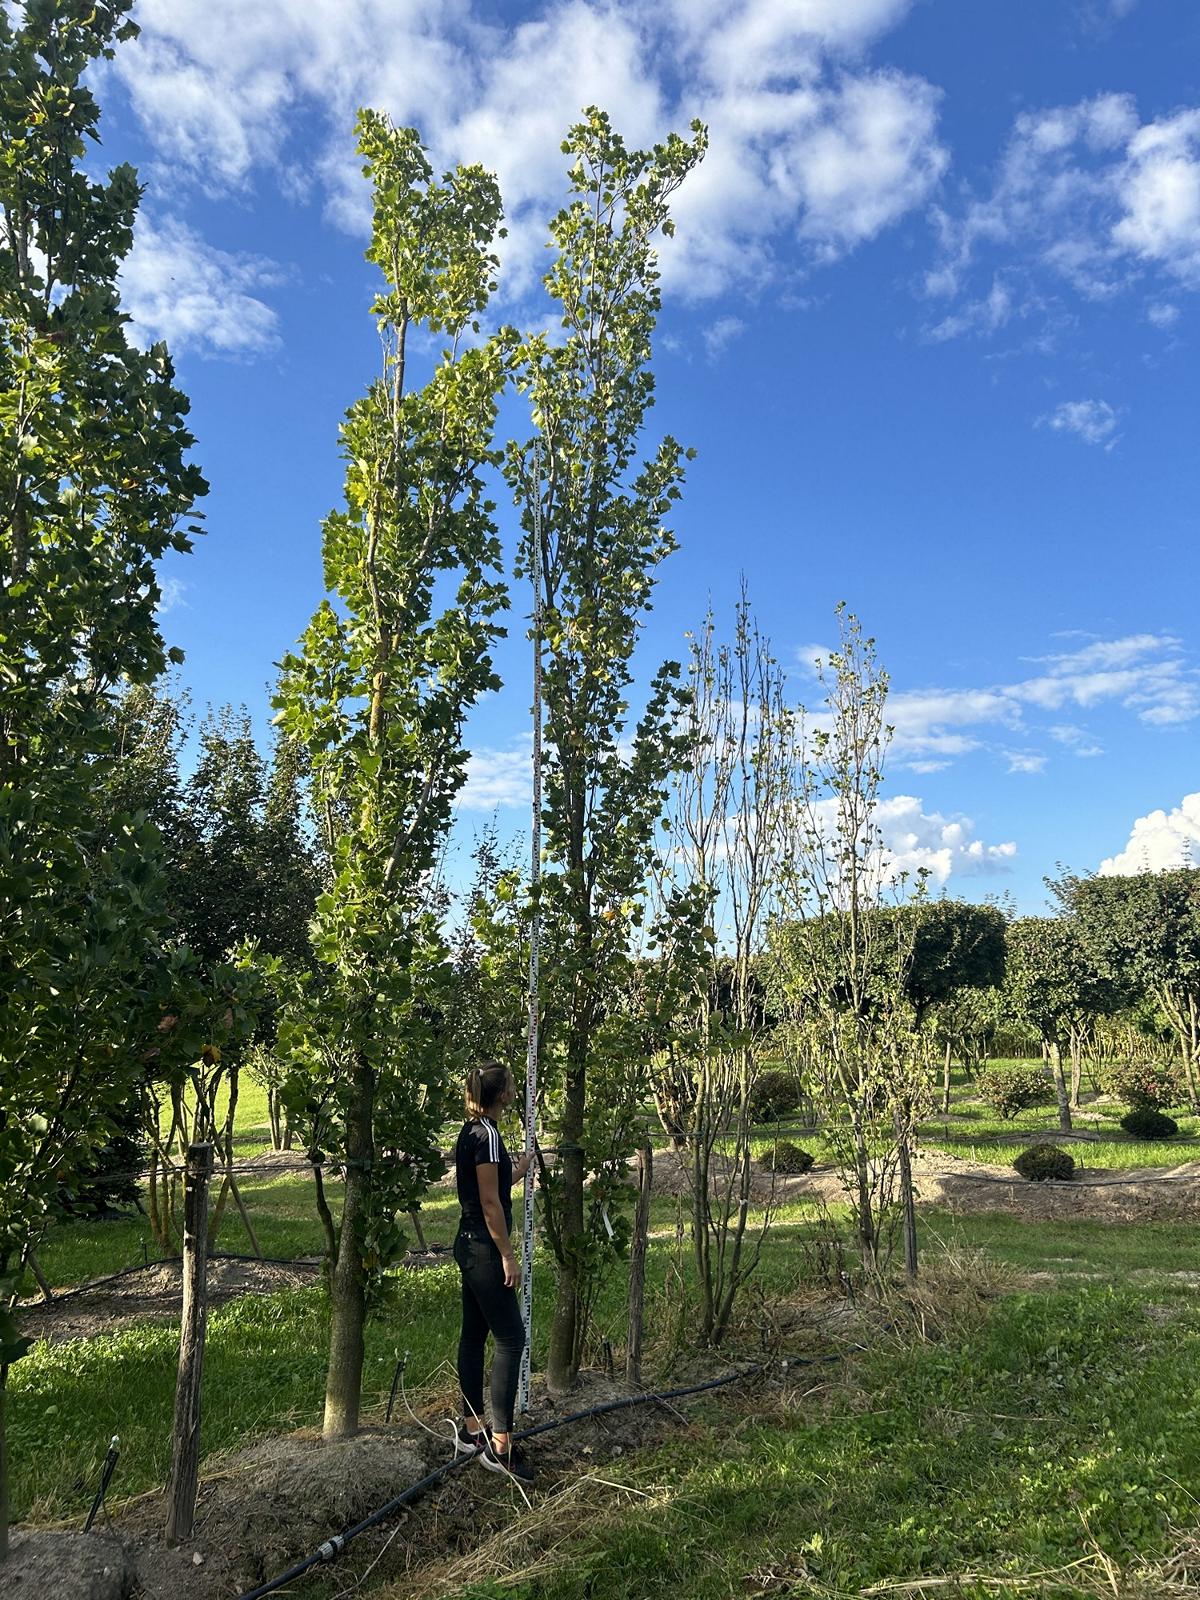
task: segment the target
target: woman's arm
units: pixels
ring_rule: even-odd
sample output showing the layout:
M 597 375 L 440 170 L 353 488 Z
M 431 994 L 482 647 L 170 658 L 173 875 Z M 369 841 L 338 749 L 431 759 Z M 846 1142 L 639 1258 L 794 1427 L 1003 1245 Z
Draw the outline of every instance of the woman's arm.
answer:
M 531 1154 L 524 1154 L 512 1164 L 512 1178 L 513 1188 L 519 1182 L 523 1180 L 530 1166 L 532 1159 Z
M 515 1257 L 498 1191 L 498 1165 L 494 1163 L 483 1163 L 477 1166 L 477 1172 L 481 1206 L 489 1232 L 501 1256 L 504 1269 L 506 1287 L 517 1288 L 521 1281 L 521 1268 Z

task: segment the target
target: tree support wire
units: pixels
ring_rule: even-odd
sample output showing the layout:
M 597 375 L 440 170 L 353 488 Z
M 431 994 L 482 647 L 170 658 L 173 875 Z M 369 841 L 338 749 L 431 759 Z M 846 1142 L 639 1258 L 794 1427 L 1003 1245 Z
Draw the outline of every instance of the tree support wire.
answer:
M 532 1316 L 534 1225 L 534 1155 L 536 1147 L 539 1028 L 539 1002 L 542 746 L 542 450 L 540 438 L 535 442 L 533 455 L 534 473 L 530 570 L 533 589 L 533 723 L 531 845 L 531 908 L 525 1108 L 525 1151 L 527 1166 L 524 1181 L 522 1308 L 525 1339 L 519 1374 L 518 1408 L 521 1413 L 529 1411 Z

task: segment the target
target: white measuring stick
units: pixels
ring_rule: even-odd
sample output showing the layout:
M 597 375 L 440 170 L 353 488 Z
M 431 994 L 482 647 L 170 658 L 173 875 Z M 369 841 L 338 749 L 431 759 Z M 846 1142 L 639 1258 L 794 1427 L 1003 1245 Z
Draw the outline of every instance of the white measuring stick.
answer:
M 531 573 L 533 585 L 533 758 L 531 876 L 533 904 L 530 934 L 525 1119 L 525 1152 L 528 1163 L 524 1183 L 522 1306 L 525 1338 L 519 1377 L 518 1408 L 523 1413 L 529 1409 L 532 1318 L 534 1223 L 534 1177 L 539 1006 L 539 969 L 541 846 L 542 662 L 541 650 L 542 592 L 541 440 L 534 447 L 534 484 Z

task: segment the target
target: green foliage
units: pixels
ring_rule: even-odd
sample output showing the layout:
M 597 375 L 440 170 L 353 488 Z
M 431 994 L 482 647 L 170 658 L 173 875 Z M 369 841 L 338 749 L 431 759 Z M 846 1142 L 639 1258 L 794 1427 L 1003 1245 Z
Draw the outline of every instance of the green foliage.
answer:
M 776 1121 L 797 1111 L 801 1102 L 800 1084 L 795 1073 L 787 1068 L 767 1068 L 757 1075 L 751 1090 L 751 1115 L 756 1123 Z
M 774 1172 L 783 1175 L 803 1175 L 811 1169 L 814 1163 L 814 1158 L 812 1154 L 790 1141 L 780 1141 L 775 1145 L 771 1160 L 771 1165 Z
M 158 632 L 156 562 L 169 551 L 187 551 L 193 529 L 182 524 L 207 485 L 187 457 L 193 442 L 165 346 L 143 352 L 129 342 L 116 284 L 129 248 L 140 190 L 131 167 L 94 180 L 83 169 L 85 147 L 96 138 L 99 108 L 82 80 L 93 63 L 134 32 L 124 0 L 92 5 L 34 5 L 0 14 L 0 499 L 0 568 L 4 619 L 0 637 L 0 1211 L 0 1279 L 13 1268 L 33 1235 L 115 1131 L 114 1116 L 144 1080 L 148 1063 L 191 1041 L 190 1021 L 163 1042 L 158 1031 L 189 982 L 185 959 L 160 960 L 164 891 L 160 836 L 143 814 L 108 803 L 118 792 L 115 700 L 121 683 L 146 684 L 174 658 Z
M 545 1120 L 564 1152 L 562 1169 L 543 1190 L 545 1229 L 560 1271 L 559 1342 L 551 1360 L 556 1383 L 568 1382 L 580 1360 L 588 1303 L 600 1268 L 611 1255 L 605 1216 L 622 1235 L 629 1202 L 624 1163 L 636 1137 L 634 1114 L 644 1094 L 647 1054 L 636 962 L 638 945 L 656 941 L 645 925 L 644 896 L 669 775 L 680 758 L 678 664 L 666 663 L 653 674 L 646 706 L 631 731 L 632 658 L 642 615 L 650 605 L 657 568 L 676 546 L 667 520 L 679 498 L 687 452 L 671 437 L 638 465 L 641 434 L 652 399 L 651 340 L 660 302 L 654 235 L 670 232 L 670 199 L 704 152 L 705 136 L 696 124 L 692 143 L 673 134 L 651 151 L 629 150 L 601 111 L 591 108 L 565 141 L 572 198 L 550 224 L 556 259 L 544 281 L 561 320 L 562 337 L 534 334 L 515 353 L 516 384 L 531 400 L 538 438 L 508 446 L 504 473 L 521 509 L 525 538 L 518 572 L 527 576 L 536 558 L 544 589 L 542 645 L 545 718 L 543 797 L 545 861 L 540 903 L 545 941 L 555 960 L 546 968 L 542 1076 Z M 510 942 L 521 938 L 526 911 L 513 883 L 501 916 Z M 541 550 L 532 548 L 534 497 L 540 497 Z M 534 473 L 535 450 L 540 450 L 541 478 Z
M 1067 916 L 1019 918 L 1008 924 L 1006 950 L 1005 1005 L 1011 1019 L 1036 1029 L 1043 1041 L 1058 1047 L 1072 1030 L 1085 1026 L 1089 1020 L 1117 1009 L 1122 995 L 1109 973 L 1098 965 L 1083 937 L 1079 920 Z
M 1048 1103 L 1054 1098 L 1051 1084 L 1043 1067 L 1033 1063 L 1019 1063 L 1009 1066 L 989 1065 L 979 1075 L 977 1087 L 980 1098 L 1003 1118 L 1010 1119 L 1023 1109 Z
M 1131 1060 L 1113 1062 L 1105 1067 L 1101 1080 L 1104 1090 L 1134 1110 L 1145 1108 L 1156 1110 L 1179 1103 L 1183 1096 L 1183 1082 L 1177 1063 L 1163 1060 Z
M 1158 1110 L 1143 1105 L 1134 1109 L 1121 1119 L 1121 1126 L 1133 1137 L 1145 1140 L 1166 1140 L 1179 1134 L 1179 1125 L 1173 1118 Z
M 1040 1182 L 1048 1180 L 1065 1181 L 1074 1177 L 1075 1159 L 1066 1151 L 1054 1144 L 1044 1142 L 1036 1144 L 1020 1154 L 1013 1162 L 1014 1169 L 1028 1181 Z

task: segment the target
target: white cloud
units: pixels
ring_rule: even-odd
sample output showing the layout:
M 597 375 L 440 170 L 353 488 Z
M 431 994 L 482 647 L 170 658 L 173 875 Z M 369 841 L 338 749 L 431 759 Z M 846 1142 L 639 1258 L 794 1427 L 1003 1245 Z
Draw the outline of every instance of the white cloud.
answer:
M 970 331 L 992 332 L 1017 311 L 1044 298 L 1050 287 L 1066 285 L 1087 300 L 1108 300 L 1143 279 L 1175 289 L 1200 289 L 1200 108 L 1187 108 L 1142 124 L 1132 95 L 1109 93 L 1075 104 L 1019 114 L 988 195 L 935 214 L 941 245 L 938 262 L 926 277 L 926 289 L 934 297 L 962 298 L 965 307 L 942 316 L 930 330 L 940 338 Z M 981 313 L 977 274 L 992 282 L 1004 264 L 1005 275 L 1021 280 L 1019 293 L 1009 283 L 1009 304 L 994 307 L 991 317 Z
M 514 746 L 507 749 L 483 748 L 472 752 L 468 760 L 466 783 L 457 796 L 456 805 L 459 810 L 491 811 L 498 808 L 521 807 L 528 809 L 532 803 L 532 737 L 526 736 Z
M 716 360 L 726 348 L 744 332 L 746 324 L 739 317 L 728 315 L 720 317 L 703 331 L 704 342 L 710 360 Z
M 187 226 L 171 216 L 157 220 L 144 212 L 138 221 L 133 248 L 123 267 L 120 280 L 122 306 L 132 316 L 135 335 L 147 343 L 166 338 L 176 355 L 187 348 L 225 356 L 260 355 L 278 343 L 278 314 L 253 291 L 277 287 L 284 279 L 280 267 L 260 258 L 223 252 L 205 243 Z
M 937 811 L 924 812 L 921 799 L 901 794 L 881 801 L 876 818 L 891 873 L 929 871 L 935 883 L 943 884 L 952 876 L 975 876 L 1006 872 L 1017 854 L 1017 845 L 1011 841 L 990 845 L 974 837 L 974 824 L 969 817 L 945 815 Z
M 1200 792 L 1184 796 L 1180 804 L 1169 812 L 1159 809 L 1137 819 L 1133 824 L 1127 845 L 1120 853 L 1103 861 L 1099 869 L 1100 875 L 1130 875 L 1180 866 L 1197 864 L 1200 841 Z
M 1103 445 L 1107 449 L 1117 442 L 1118 414 L 1110 404 L 1102 400 L 1089 399 L 1060 403 L 1053 412 L 1038 419 L 1039 425 L 1049 427 L 1055 431 L 1072 433 L 1090 445 Z
M 1033 774 L 1042 772 L 1045 768 L 1048 758 L 1044 753 L 1024 751 L 1005 751 L 1004 755 L 1008 763 L 1008 771 L 1013 774 Z
M 1149 305 L 1146 313 L 1147 319 L 1154 326 L 1163 330 L 1171 329 L 1180 319 L 1180 311 L 1178 305 L 1168 302 L 1154 302 Z
M 586 104 L 601 104 L 630 141 L 649 142 L 698 115 L 711 124 L 711 154 L 677 199 L 678 237 L 663 259 L 678 292 L 700 299 L 775 275 L 776 244 L 797 238 L 814 263 L 853 249 L 926 202 L 949 159 L 937 138 L 938 92 L 919 76 L 869 67 L 859 55 L 907 14 L 913 0 L 550 0 L 532 17 L 514 25 L 482 24 L 469 0 L 190 0 L 140 0 L 141 39 L 119 51 L 115 65 L 164 164 L 213 193 L 250 188 L 265 173 L 293 195 L 315 176 L 329 216 L 357 232 L 366 225 L 366 194 L 350 142 L 354 108 L 369 103 L 420 127 L 439 164 L 473 159 L 496 169 L 506 201 L 505 290 L 510 298 L 524 294 L 544 263 L 545 221 L 563 197 L 562 135 Z
M 1183 654 L 1180 641 L 1172 635 L 1143 633 L 1093 642 L 1037 659 L 1041 672 L 1003 684 L 981 687 L 898 690 L 888 696 L 886 715 L 895 732 L 891 751 L 901 765 L 912 770 L 933 770 L 921 763 L 948 761 L 980 750 L 1003 754 L 1012 770 L 1036 770 L 1027 763 L 1044 758 L 1025 747 L 1025 741 L 1043 731 L 1030 720 L 1032 713 L 1086 711 L 1109 705 L 1127 709 L 1148 726 L 1165 728 L 1190 722 L 1200 715 L 1200 678 Z M 1101 749 L 1087 730 L 1059 720 L 1044 729 L 1051 738 L 1081 755 L 1100 755 Z M 1023 747 L 1015 752 L 997 734 L 1020 736 Z
M 184 598 L 188 586 L 177 577 L 167 577 L 159 581 L 160 599 L 156 609 L 157 617 L 162 618 L 177 609 L 187 609 L 187 603 Z

